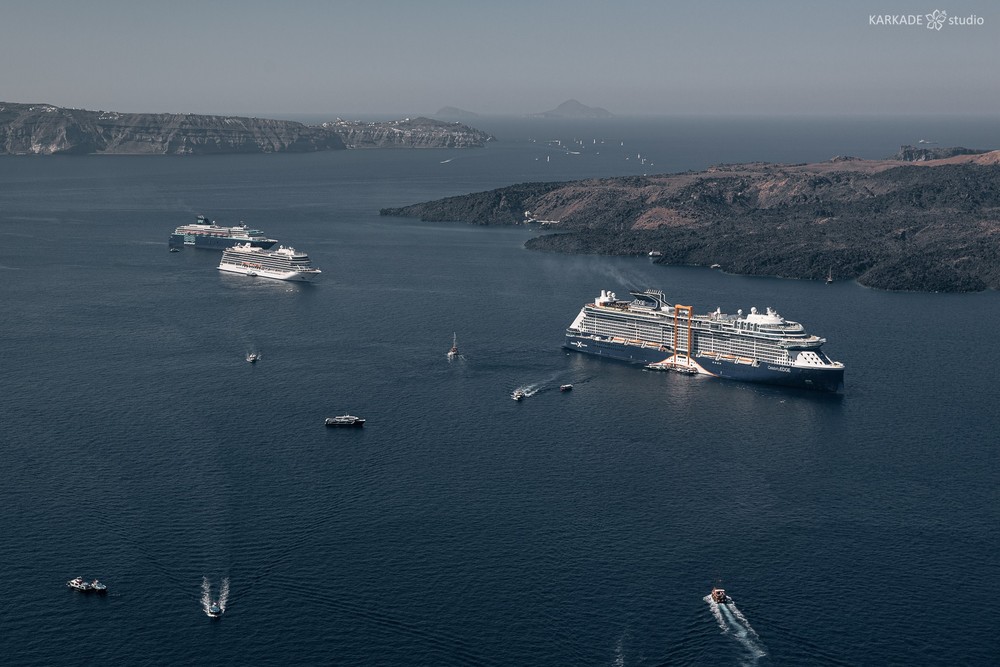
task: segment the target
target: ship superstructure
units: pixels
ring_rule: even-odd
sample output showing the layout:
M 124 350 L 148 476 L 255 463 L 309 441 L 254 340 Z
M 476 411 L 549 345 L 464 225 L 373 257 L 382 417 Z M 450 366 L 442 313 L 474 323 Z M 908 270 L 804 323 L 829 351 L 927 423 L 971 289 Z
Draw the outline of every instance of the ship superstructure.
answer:
M 582 352 L 646 365 L 652 368 L 672 369 L 732 379 L 837 392 L 843 387 L 844 365 L 828 358 L 821 349 L 826 339 L 807 333 L 801 324 L 783 318 L 771 308 L 762 313 L 753 308 L 745 315 L 741 309 L 736 315 L 724 314 L 720 309 L 706 314 L 695 314 L 691 306 L 669 303 L 660 290 L 631 291 L 632 300 L 619 300 L 613 292 L 603 291 L 598 298 L 584 306 L 566 332 L 565 347 Z
M 259 230 L 249 228 L 244 224 L 232 227 L 218 226 L 214 221 L 210 221 L 203 215 L 199 215 L 195 223 L 178 226 L 170 237 L 168 243 L 170 247 L 192 246 L 198 248 L 217 250 L 223 250 L 238 244 L 248 243 L 252 246 L 268 249 L 274 246 L 278 240 L 266 237 L 264 233 Z
M 319 269 L 312 267 L 310 258 L 306 253 L 298 251 L 291 247 L 280 246 L 277 250 L 269 251 L 251 245 L 247 243 L 234 246 L 225 250 L 218 268 L 223 271 L 252 276 L 258 276 L 281 280 L 309 282 L 322 273 Z

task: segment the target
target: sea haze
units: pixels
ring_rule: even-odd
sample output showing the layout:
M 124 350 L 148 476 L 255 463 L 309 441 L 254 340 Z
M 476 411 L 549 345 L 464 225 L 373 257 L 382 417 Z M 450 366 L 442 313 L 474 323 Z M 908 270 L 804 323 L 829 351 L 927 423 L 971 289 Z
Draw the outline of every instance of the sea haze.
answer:
M 996 378 L 1000 305 L 996 294 L 894 294 L 854 285 L 731 276 L 707 269 L 653 265 L 648 259 L 547 255 L 522 249 L 536 231 L 378 217 L 378 209 L 529 181 L 677 171 L 753 159 L 801 162 L 848 154 L 879 158 L 920 139 L 989 149 L 990 125 L 980 121 L 902 118 L 858 120 L 627 120 L 581 123 L 489 118 L 478 124 L 499 138 L 484 150 L 345 151 L 299 156 L 0 158 L 0 420 L 2 424 L 0 554 L 9 584 L 0 622 L 5 660 L 18 665 L 150 664 L 579 665 L 741 664 L 984 664 L 995 660 L 1000 644 L 990 615 L 968 612 L 971 599 L 1000 580 Z M 562 334 L 584 303 L 606 288 L 624 296 L 630 287 L 654 287 L 699 311 L 772 307 L 827 339 L 826 352 L 847 365 L 845 392 L 834 396 L 651 372 L 562 350 Z M 308 253 L 324 275 L 314 286 L 219 274 L 213 251 L 166 252 L 168 233 L 200 212 L 228 225 L 242 221 Z M 216 596 L 228 580 L 226 613 L 212 620 L 203 613 L 203 581 Z M 106 597 L 83 595 L 64 586 L 74 576 L 98 577 L 110 587 Z M 348 412 L 368 418 L 364 429 L 325 429 L 323 418 Z M 705 600 L 719 580 L 736 604 L 721 610 Z M 445 359 L 455 333 L 463 357 Z M 531 394 L 519 404 L 508 397 L 517 386 Z

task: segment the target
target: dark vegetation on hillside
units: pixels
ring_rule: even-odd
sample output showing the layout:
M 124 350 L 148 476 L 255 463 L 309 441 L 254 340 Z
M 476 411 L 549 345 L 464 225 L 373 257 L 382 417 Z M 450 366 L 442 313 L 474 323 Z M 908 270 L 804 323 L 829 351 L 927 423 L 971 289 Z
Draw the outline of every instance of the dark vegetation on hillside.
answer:
M 382 211 L 383 215 L 415 217 L 430 221 L 460 221 L 492 225 L 525 224 L 525 211 L 538 220 L 559 221 L 548 226 L 553 232 L 528 240 L 527 248 L 554 252 L 642 256 L 654 250 L 662 254 L 657 261 L 669 264 L 711 266 L 733 273 L 823 280 L 831 270 L 835 280 L 854 279 L 867 286 L 891 290 L 934 291 L 975 291 L 1000 288 L 1000 172 L 995 153 L 914 165 L 895 162 L 841 159 L 815 165 L 726 165 L 703 172 L 660 176 L 615 178 L 563 183 L 530 183 Z

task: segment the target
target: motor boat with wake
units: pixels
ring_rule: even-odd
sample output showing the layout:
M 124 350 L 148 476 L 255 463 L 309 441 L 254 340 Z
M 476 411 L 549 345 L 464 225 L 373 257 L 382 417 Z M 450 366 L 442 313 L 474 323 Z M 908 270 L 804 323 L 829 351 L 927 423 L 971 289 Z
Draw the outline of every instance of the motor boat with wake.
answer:
M 721 604 L 732 602 L 732 599 L 729 597 L 724 589 L 718 587 L 714 587 L 711 592 L 711 597 L 714 602 Z

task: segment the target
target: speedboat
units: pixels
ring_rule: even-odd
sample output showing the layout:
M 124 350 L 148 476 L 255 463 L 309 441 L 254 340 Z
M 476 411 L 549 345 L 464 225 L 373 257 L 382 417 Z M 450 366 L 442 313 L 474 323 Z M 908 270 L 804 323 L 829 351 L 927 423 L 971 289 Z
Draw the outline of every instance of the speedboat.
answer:
M 107 589 L 107 586 L 101 582 L 97 578 L 90 583 L 90 590 L 97 593 L 106 593 Z
M 246 355 L 246 361 L 250 363 L 256 363 L 260 358 L 260 354 L 251 352 Z
M 223 611 L 221 607 L 217 602 L 213 602 L 208 608 L 206 612 L 209 617 L 217 618 L 222 615 Z
M 453 335 L 453 345 L 450 349 L 447 354 L 447 359 L 451 360 L 459 356 L 459 351 L 457 347 L 457 333 Z
M 559 387 L 559 391 L 564 392 L 569 391 L 573 389 L 573 385 L 571 384 L 564 384 Z
M 325 425 L 329 427 L 362 427 L 366 420 L 357 416 L 349 415 L 343 415 L 325 419 Z
M 92 590 L 92 585 L 81 577 L 77 577 L 67 582 L 67 586 L 80 591 L 88 592 Z
M 180 249 L 175 247 L 171 247 L 169 250 L 169 252 L 173 253 L 180 252 Z
M 714 602 L 721 604 L 731 602 L 731 598 L 727 595 L 724 589 L 716 587 L 714 587 L 711 592 L 711 597 Z
M 516 401 L 521 401 L 526 395 L 524 391 L 520 389 L 516 389 L 511 393 L 511 398 Z

